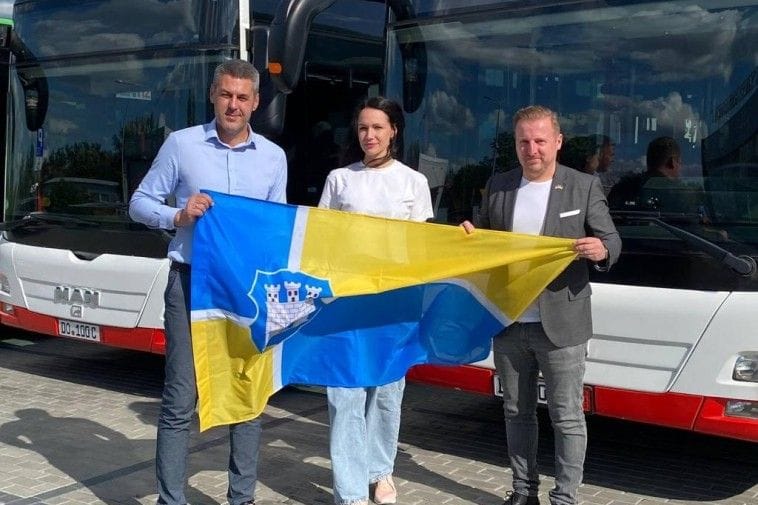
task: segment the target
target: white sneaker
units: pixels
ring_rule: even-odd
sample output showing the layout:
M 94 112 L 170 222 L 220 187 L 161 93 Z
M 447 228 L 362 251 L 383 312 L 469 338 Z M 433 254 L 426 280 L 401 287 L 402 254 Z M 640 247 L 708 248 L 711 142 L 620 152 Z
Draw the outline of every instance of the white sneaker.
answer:
M 392 478 L 392 476 L 388 476 L 377 482 L 375 486 L 373 500 L 376 505 L 389 505 L 397 503 L 397 490 Z

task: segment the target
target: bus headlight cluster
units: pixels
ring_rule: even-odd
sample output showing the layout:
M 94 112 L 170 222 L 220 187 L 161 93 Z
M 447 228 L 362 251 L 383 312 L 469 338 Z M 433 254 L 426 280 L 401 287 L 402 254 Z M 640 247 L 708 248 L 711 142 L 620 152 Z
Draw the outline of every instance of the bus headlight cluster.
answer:
M 739 354 L 735 363 L 733 371 L 733 379 L 737 381 L 758 382 L 758 352 L 744 352 Z
M 758 402 L 738 400 L 729 400 L 726 405 L 725 411 L 725 415 L 733 417 L 741 417 L 753 419 L 758 419 Z

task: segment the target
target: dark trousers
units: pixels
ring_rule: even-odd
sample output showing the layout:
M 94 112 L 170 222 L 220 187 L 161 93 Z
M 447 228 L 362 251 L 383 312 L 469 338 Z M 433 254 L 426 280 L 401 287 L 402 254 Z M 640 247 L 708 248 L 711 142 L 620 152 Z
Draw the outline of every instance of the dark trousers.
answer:
M 188 456 L 190 436 L 190 426 L 195 410 L 197 395 L 190 329 L 189 306 L 190 272 L 172 269 L 169 273 L 165 297 L 165 323 L 166 345 L 165 379 L 158 427 L 156 461 L 156 472 L 158 484 L 158 504 L 183 505 L 188 503 L 184 492 L 188 476 Z M 257 477 L 257 467 L 261 430 L 260 420 L 254 420 L 230 426 L 230 454 L 228 470 L 229 485 L 227 496 L 230 505 L 237 505 L 253 500 Z
M 582 481 L 587 439 L 586 425 L 583 410 L 583 379 L 585 368 L 586 344 L 566 347 L 557 347 L 548 339 L 540 323 L 514 323 L 494 339 L 493 346 L 496 368 L 503 384 L 506 431 L 510 463 L 513 473 L 513 490 L 523 495 L 534 496 L 538 494 L 539 478 L 537 463 L 538 426 L 536 413 L 537 403 L 538 374 L 541 370 L 545 382 L 548 408 L 554 431 L 555 443 L 555 488 L 549 492 L 552 505 L 575 505 L 578 488 Z

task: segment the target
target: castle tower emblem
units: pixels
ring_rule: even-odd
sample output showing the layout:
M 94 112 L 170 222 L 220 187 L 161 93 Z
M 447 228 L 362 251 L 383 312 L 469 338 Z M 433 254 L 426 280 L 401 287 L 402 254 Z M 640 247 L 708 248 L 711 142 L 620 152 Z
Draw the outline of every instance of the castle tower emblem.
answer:
M 300 271 L 283 269 L 272 271 L 257 270 L 248 294 L 254 308 L 251 329 L 253 342 L 257 349 L 262 351 L 271 345 L 279 344 L 315 317 L 324 305 L 332 300 L 333 296 L 329 280 L 313 276 Z
M 304 285 L 299 282 L 285 281 L 283 290 L 281 284 L 263 284 L 266 291 L 266 310 L 267 314 L 266 327 L 266 336 L 267 340 L 278 333 L 290 327 L 306 320 L 308 316 L 316 310 L 315 301 L 320 295 L 323 288 L 305 284 L 305 292 L 300 288 Z

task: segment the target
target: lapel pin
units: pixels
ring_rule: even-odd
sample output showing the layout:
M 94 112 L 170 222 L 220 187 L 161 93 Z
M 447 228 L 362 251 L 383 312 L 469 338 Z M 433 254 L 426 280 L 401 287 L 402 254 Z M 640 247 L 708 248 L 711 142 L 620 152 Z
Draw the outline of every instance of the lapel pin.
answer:
M 565 187 L 561 184 L 556 184 L 554 187 L 555 190 L 563 190 L 564 188 Z

